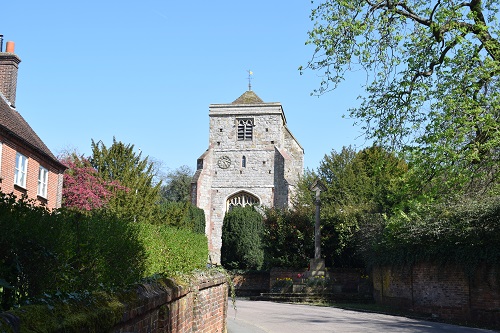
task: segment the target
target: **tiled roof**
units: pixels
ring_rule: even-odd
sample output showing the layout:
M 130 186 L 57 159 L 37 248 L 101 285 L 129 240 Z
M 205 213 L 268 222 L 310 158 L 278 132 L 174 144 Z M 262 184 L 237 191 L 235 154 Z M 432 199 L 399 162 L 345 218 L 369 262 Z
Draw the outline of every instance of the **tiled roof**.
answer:
M 249 90 L 244 93 L 238 98 L 234 101 L 233 100 L 232 104 L 251 104 L 264 103 L 262 99 L 256 95 L 253 91 Z
M 53 154 L 24 119 L 15 109 L 11 108 L 3 96 L 0 93 L 0 132 L 5 132 L 7 135 L 12 136 L 25 143 L 29 147 L 47 157 L 60 166 L 64 167 Z

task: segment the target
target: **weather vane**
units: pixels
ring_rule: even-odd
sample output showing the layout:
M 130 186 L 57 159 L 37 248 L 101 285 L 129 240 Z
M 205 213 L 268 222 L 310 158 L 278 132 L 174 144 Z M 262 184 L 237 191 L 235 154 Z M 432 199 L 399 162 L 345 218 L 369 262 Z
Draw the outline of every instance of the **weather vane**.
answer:
M 249 91 L 253 90 L 251 88 L 251 83 L 253 72 L 251 70 L 247 70 L 248 74 L 248 89 Z

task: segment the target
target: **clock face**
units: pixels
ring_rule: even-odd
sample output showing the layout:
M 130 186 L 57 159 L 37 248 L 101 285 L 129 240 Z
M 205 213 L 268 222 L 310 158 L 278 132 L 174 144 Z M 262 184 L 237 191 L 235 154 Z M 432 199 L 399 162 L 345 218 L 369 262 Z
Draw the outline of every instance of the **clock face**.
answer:
M 231 164 L 231 161 L 229 157 L 227 156 L 224 156 L 220 157 L 217 163 L 219 167 L 223 169 L 227 169 Z

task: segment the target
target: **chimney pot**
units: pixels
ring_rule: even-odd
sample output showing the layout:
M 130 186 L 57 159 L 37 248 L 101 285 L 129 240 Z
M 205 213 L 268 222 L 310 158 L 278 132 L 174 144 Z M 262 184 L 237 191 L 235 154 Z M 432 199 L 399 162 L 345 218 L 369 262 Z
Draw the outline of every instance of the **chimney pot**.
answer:
M 12 41 L 7 41 L 6 46 L 6 52 L 9 53 L 14 53 L 15 43 Z

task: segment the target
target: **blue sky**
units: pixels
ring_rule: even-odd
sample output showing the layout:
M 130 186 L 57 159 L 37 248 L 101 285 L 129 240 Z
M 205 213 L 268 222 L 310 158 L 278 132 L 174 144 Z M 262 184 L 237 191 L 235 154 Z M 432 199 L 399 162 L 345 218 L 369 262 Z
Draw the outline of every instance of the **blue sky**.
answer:
M 91 138 L 111 146 L 113 135 L 119 141 L 132 144 L 146 155 L 161 163 L 166 172 L 186 164 L 195 170 L 196 160 L 208 147 L 208 108 L 211 103 L 230 103 L 248 89 L 247 70 L 253 70 L 252 90 L 266 102 L 282 102 L 289 128 L 305 150 L 304 167 L 315 169 L 325 154 L 349 145 L 360 147 L 366 145 L 360 131 L 351 120 L 342 118 L 349 108 L 356 105 L 356 97 L 363 93 L 361 80 L 349 77 L 339 89 L 319 97 L 309 95 L 320 84 L 318 73 L 308 71 L 303 75 L 299 75 L 298 66 L 306 64 L 313 54 L 313 48 L 305 45 L 307 33 L 313 26 L 308 16 L 313 6 L 309 0 L 280 1 L 266 0 L 244 1 L 152 1 L 62 1 L 16 0 L 3 3 L 0 33 L 4 35 L 4 41 L 15 41 L 15 52 L 22 60 L 19 70 L 16 107 L 55 155 L 66 150 L 76 150 L 85 155 L 90 155 Z

